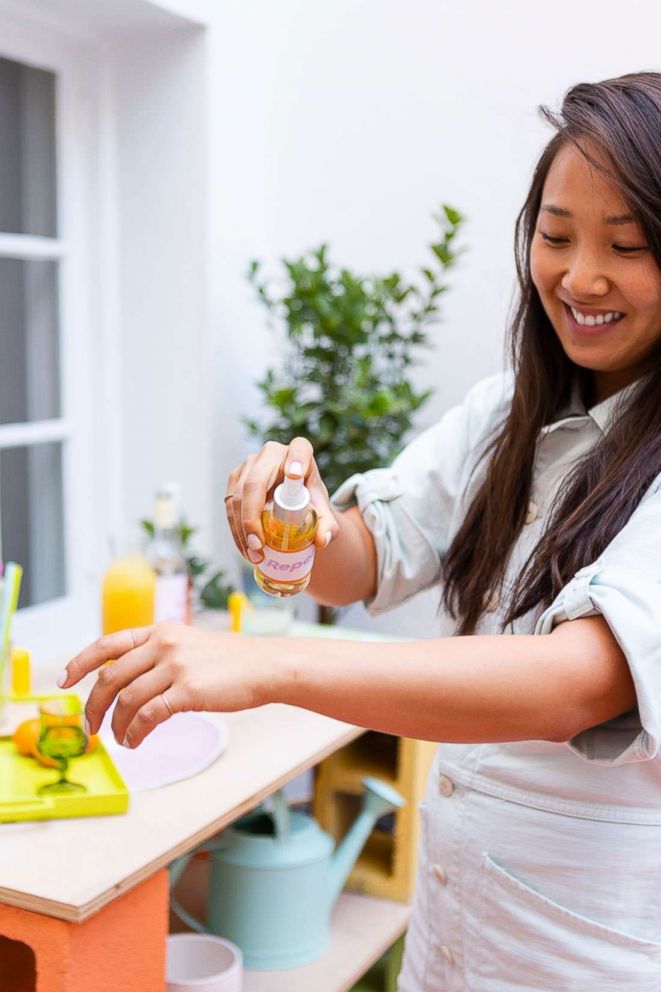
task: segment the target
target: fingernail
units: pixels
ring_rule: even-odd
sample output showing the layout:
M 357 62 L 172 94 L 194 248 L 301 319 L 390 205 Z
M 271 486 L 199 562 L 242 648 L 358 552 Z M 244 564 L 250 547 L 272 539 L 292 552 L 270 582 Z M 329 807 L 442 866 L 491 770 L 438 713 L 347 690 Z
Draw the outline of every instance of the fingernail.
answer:
M 264 555 L 256 551 L 248 551 L 248 555 L 251 561 L 256 564 L 263 560 Z
M 56 683 L 58 687 L 63 688 L 66 684 L 68 680 L 68 673 L 66 669 L 57 677 Z
M 303 476 L 303 468 L 301 462 L 296 461 L 289 464 L 286 469 L 286 474 L 288 475 Z
M 257 535 L 253 534 L 249 534 L 247 537 L 247 543 L 249 547 L 254 550 L 259 550 L 262 548 L 262 544 L 260 540 Z
M 89 736 L 91 731 L 90 724 L 86 716 L 84 719 L 84 730 L 85 734 Z
M 125 748 L 131 748 L 132 746 L 128 733 L 127 733 L 124 738 L 122 743 Z
M 327 531 L 325 535 L 324 542 L 324 548 L 325 548 L 329 545 L 331 541 L 333 536 L 331 531 Z

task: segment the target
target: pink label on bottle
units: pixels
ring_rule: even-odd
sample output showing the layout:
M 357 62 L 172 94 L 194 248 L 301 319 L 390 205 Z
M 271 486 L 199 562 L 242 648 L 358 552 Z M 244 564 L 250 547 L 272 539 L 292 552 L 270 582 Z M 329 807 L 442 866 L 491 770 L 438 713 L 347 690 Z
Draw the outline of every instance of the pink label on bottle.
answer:
M 173 575 L 158 575 L 156 583 L 155 610 L 155 622 L 185 623 L 187 615 L 188 578 L 184 572 Z
M 265 558 L 258 566 L 259 571 L 270 579 L 284 581 L 298 580 L 305 576 L 311 571 L 315 556 L 315 546 L 310 546 L 299 552 L 280 552 L 265 546 L 264 551 Z

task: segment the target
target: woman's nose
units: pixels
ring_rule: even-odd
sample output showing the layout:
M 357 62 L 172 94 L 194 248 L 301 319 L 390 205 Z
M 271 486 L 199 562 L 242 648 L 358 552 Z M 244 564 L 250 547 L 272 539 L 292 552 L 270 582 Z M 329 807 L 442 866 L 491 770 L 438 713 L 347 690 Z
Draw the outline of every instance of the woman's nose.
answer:
M 598 255 L 587 252 L 577 252 L 570 258 L 567 269 L 562 278 L 561 285 L 573 299 L 580 300 L 588 297 L 606 295 L 610 289 L 610 280 L 600 264 Z

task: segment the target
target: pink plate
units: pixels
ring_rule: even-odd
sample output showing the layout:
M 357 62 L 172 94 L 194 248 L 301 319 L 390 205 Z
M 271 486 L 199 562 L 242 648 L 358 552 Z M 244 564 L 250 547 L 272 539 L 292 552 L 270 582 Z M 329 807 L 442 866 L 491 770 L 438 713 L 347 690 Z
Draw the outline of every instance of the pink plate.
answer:
M 170 784 L 194 776 L 208 767 L 226 748 L 229 737 L 227 727 L 202 714 L 194 713 L 178 713 L 154 729 L 139 747 L 134 750 L 122 747 L 115 741 L 110 724 L 112 712 L 108 712 L 100 729 L 103 743 L 130 791 L 137 792 Z

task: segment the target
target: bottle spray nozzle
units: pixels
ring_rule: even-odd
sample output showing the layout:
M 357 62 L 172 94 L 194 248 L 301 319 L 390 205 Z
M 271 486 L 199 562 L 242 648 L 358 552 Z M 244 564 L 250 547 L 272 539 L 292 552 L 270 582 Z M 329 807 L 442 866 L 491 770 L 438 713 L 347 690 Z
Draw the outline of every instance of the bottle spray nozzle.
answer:
M 304 484 L 303 469 L 301 462 L 292 462 L 287 468 L 283 483 L 277 488 L 274 499 L 284 510 L 300 510 L 306 508 L 309 502 L 309 494 Z
M 304 488 L 303 471 L 301 463 L 297 462 L 293 462 L 288 467 L 283 484 L 281 495 L 281 502 L 285 505 L 296 507 L 301 503 Z

